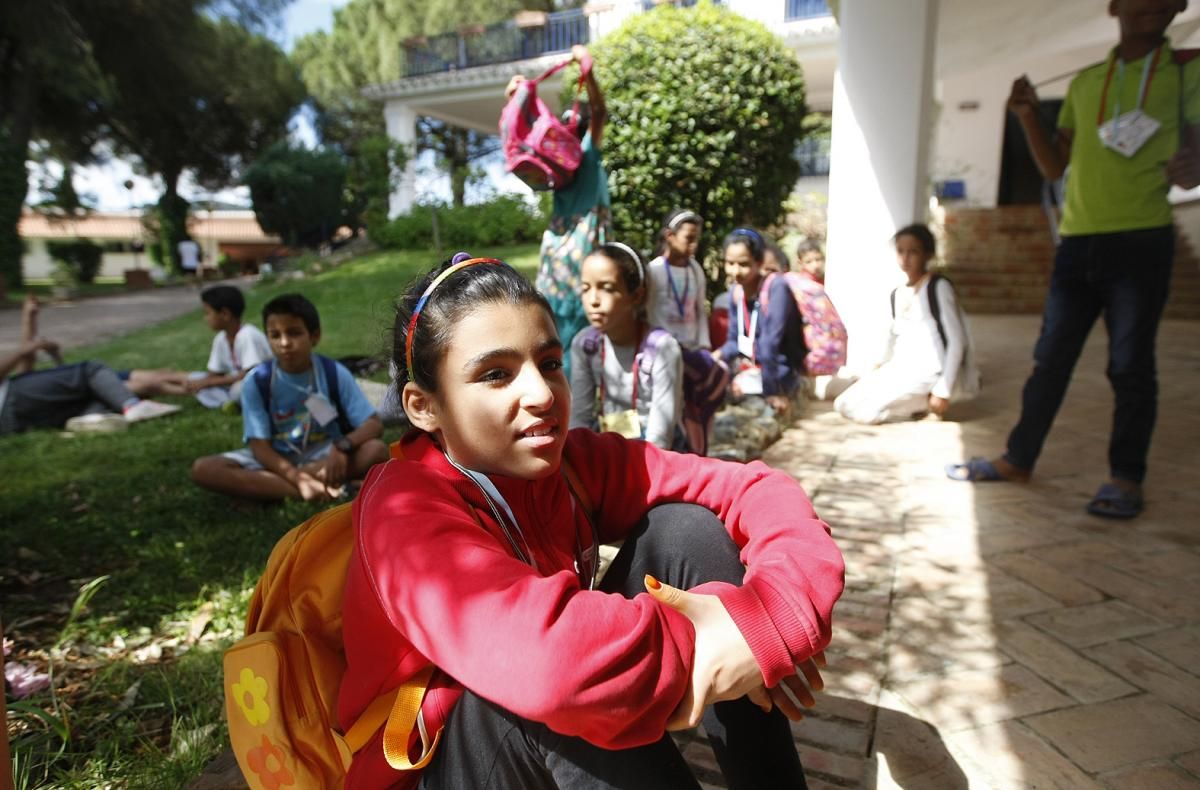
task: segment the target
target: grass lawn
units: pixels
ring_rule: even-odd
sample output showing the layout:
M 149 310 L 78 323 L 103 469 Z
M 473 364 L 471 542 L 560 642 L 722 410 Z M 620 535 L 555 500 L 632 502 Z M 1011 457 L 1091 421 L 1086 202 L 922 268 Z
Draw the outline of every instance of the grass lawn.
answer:
M 48 430 L 0 439 L 0 474 L 5 493 L 0 499 L 0 615 L 15 649 L 10 658 L 54 670 L 54 689 L 8 705 L 17 787 L 98 787 L 163 788 L 184 786 L 224 745 L 221 653 L 240 634 L 246 602 L 275 540 L 322 507 L 294 501 L 270 508 L 235 502 L 197 489 L 187 477 L 191 459 L 241 445 L 241 420 L 180 399 L 184 409 L 179 415 L 133 426 L 121 434 L 67 438 Z M 247 316 L 257 323 L 262 303 L 278 293 L 295 290 L 307 294 L 320 309 L 323 331 L 320 351 L 332 356 L 382 353 L 387 345 L 391 300 L 434 257 L 429 253 L 376 253 L 302 280 L 261 285 L 248 294 Z M 211 335 L 195 313 L 97 346 L 72 350 L 67 359 L 99 358 L 114 367 L 179 367 L 200 370 L 206 361 Z M 530 274 L 536 269 L 537 247 L 525 246 L 489 251 Z M 83 586 L 99 578 L 93 598 L 73 617 L 71 608 Z

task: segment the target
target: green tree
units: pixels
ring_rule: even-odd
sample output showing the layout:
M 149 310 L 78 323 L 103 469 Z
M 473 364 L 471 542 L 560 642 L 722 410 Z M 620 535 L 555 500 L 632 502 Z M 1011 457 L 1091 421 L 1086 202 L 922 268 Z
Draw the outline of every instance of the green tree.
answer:
M 305 95 L 297 71 L 273 42 L 254 34 L 230 19 L 210 20 L 206 15 L 154 16 L 157 29 L 139 42 L 139 30 L 131 30 L 123 47 L 113 36 L 96 43 L 97 58 L 102 58 L 119 89 L 106 111 L 119 149 L 137 156 L 146 171 L 160 176 L 165 189 L 157 207 L 160 225 L 159 254 L 178 268 L 177 243 L 186 237 L 187 202 L 178 194 L 178 181 L 186 169 L 192 172 L 200 184 L 213 189 L 235 182 L 242 169 L 286 134 L 286 123 Z M 173 57 L 147 69 L 157 52 L 153 43 L 169 33 L 177 40 Z
M 180 172 L 193 167 L 204 184 L 225 184 L 238 166 L 281 136 L 290 109 L 302 99 L 303 89 L 291 66 L 274 45 L 250 31 L 267 30 L 290 0 L 157 0 L 153 3 L 130 3 L 125 0 L 7 0 L 0 4 L 0 272 L 11 286 L 21 283 L 20 244 L 16 229 L 27 188 L 26 162 L 32 141 L 44 141 L 61 162 L 85 162 L 96 140 L 113 140 L 119 151 L 137 153 L 147 171 L 161 175 L 167 187 L 160 205 L 173 232 L 181 233 L 186 221 L 186 202 L 175 192 Z
M 741 223 L 765 228 L 781 220 L 784 202 L 800 174 L 793 152 L 804 134 L 805 90 L 801 66 L 783 42 L 762 25 L 705 1 L 688 10 L 665 6 L 631 18 L 591 48 L 609 113 L 603 152 L 610 178 L 615 228 L 621 238 L 644 250 L 652 249 L 663 217 L 675 207 L 689 207 L 703 215 L 709 244 Z M 564 91 L 571 91 L 572 76 L 565 77 Z M 715 287 L 718 273 L 710 267 L 710 277 Z
M 328 240 L 339 226 L 346 222 L 349 207 L 345 198 L 346 163 L 337 152 L 329 149 L 310 149 L 281 141 L 273 146 L 247 169 L 244 181 L 249 188 L 256 217 L 264 231 L 279 234 L 288 245 L 314 247 Z

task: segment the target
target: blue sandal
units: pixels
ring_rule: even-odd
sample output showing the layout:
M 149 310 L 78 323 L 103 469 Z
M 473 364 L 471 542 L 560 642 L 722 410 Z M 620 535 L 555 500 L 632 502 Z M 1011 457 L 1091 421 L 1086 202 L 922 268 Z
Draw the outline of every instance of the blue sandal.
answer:
M 965 482 L 990 482 L 1006 480 L 989 460 L 982 457 L 972 457 L 966 462 L 946 465 L 944 469 L 947 476 L 953 480 Z
M 1104 483 L 1086 507 L 1088 513 L 1100 517 L 1116 519 L 1131 519 L 1137 516 L 1142 512 L 1144 505 L 1143 497 L 1138 493 L 1129 492 L 1112 483 Z

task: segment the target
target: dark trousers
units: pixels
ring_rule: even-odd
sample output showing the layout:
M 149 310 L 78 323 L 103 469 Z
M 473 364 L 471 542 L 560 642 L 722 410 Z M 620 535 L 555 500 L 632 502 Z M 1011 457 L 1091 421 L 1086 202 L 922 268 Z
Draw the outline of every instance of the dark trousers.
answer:
M 606 750 L 580 739 L 555 733 L 542 724 L 522 719 L 467 691 L 448 719 L 436 757 L 422 775 L 422 790 L 548 790 L 552 788 L 599 790 L 671 790 L 700 787 L 668 734 L 654 744 L 623 750 Z M 643 577 L 648 573 L 671 585 L 686 589 L 711 580 L 740 583 L 744 574 L 736 547 L 713 513 L 694 505 L 675 504 L 654 507 L 625 543 L 602 583 L 600 589 L 628 597 L 644 592 Z M 703 723 L 730 790 L 789 790 L 807 788 L 788 720 L 776 710 L 767 715 L 745 699 L 710 705 Z
M 110 368 L 95 360 L 34 371 L 9 378 L 7 395 L 0 413 L 0 434 L 23 431 L 34 428 L 49 428 L 62 427 L 69 418 L 87 413 L 102 411 L 119 412 L 136 397 Z
M 1034 370 L 1024 386 L 1021 417 L 1008 438 L 1006 460 L 1018 468 L 1032 471 L 1066 391 L 1074 368 L 1093 323 L 1102 314 L 1109 338 L 1108 377 L 1116 397 L 1109 451 L 1110 472 L 1112 477 L 1141 483 L 1146 474 L 1146 459 L 1157 413 L 1156 336 L 1168 292 L 1174 253 L 1174 227 L 1163 228 L 1063 238 L 1057 251 L 1041 332 L 1034 350 Z

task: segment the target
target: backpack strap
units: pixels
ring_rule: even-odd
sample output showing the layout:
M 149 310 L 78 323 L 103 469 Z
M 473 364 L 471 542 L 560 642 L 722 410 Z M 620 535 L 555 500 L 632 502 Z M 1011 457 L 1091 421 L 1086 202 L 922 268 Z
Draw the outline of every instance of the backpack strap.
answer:
M 250 375 L 260 395 L 268 420 L 270 432 L 274 437 L 275 429 L 270 402 L 271 385 L 275 360 L 273 356 L 255 367 Z
M 940 338 L 944 348 L 948 347 L 948 341 L 942 320 L 940 302 L 936 292 L 937 282 L 946 278 L 936 272 L 931 274 L 930 279 L 927 285 L 927 296 L 930 312 L 935 322 L 938 332 Z
M 341 400 L 339 386 L 339 378 L 336 361 L 331 358 L 315 353 L 315 357 L 321 364 L 332 404 L 336 410 L 339 429 L 343 436 L 347 435 L 354 429 L 345 413 Z

